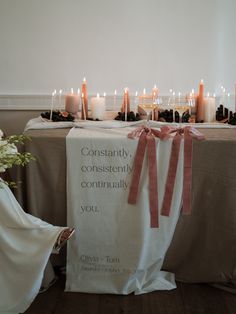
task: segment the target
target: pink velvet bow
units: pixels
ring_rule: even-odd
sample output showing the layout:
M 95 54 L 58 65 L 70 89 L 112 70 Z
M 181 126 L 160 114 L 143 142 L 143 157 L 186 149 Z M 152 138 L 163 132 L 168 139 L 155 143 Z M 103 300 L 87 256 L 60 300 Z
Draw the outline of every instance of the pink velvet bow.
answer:
M 129 192 L 128 201 L 129 204 L 136 204 L 140 179 L 143 161 L 144 159 L 146 147 L 147 145 L 149 182 L 149 191 L 150 221 L 151 228 L 156 228 L 159 226 L 158 215 L 158 188 L 155 138 L 156 136 L 162 140 L 166 140 L 170 138 L 172 133 L 175 133 L 172 144 L 171 153 L 163 203 L 161 213 L 162 215 L 169 216 L 173 194 L 179 156 L 180 145 L 183 137 L 184 141 L 184 171 L 183 194 L 183 207 L 182 214 L 189 214 L 191 211 L 191 192 L 192 170 L 191 172 L 192 164 L 192 144 L 193 138 L 200 140 L 204 139 L 204 136 L 197 130 L 189 126 L 182 128 L 175 128 L 167 126 L 162 127 L 160 131 L 149 128 L 145 126 L 141 126 L 128 134 L 129 139 L 139 137 L 139 140 L 134 162 L 134 169 Z

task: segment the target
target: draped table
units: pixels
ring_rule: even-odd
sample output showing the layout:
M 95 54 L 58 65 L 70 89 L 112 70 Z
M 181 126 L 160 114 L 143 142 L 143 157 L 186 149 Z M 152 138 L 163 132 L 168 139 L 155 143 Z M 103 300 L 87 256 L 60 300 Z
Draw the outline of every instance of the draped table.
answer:
M 201 128 L 201 132 L 205 135 L 206 141 L 194 142 L 193 147 L 192 212 L 190 216 L 180 216 L 175 231 L 174 236 L 165 257 L 162 269 L 174 273 L 177 280 L 188 282 L 206 282 L 210 283 L 221 282 L 236 282 L 236 249 L 235 245 L 236 237 L 236 212 L 235 208 L 236 200 L 236 170 L 234 166 L 236 158 L 236 129 L 208 129 Z M 65 225 L 66 221 L 67 200 L 66 187 L 66 139 L 69 129 L 61 129 L 29 130 L 24 133 L 31 137 L 32 141 L 26 143 L 25 150 L 30 152 L 37 158 L 37 162 L 31 162 L 25 169 L 25 183 L 18 196 L 22 203 L 25 210 L 53 224 L 60 225 Z

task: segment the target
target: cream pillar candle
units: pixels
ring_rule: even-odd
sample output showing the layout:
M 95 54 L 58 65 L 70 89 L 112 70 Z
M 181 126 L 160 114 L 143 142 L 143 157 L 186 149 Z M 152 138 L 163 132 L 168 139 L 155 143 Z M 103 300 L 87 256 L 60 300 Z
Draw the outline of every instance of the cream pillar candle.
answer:
M 105 111 L 105 99 L 104 97 L 100 97 L 98 93 L 97 96 L 91 98 L 91 116 L 93 120 L 99 119 L 97 120 L 102 120 L 104 119 Z
M 203 101 L 204 111 L 204 122 L 214 122 L 216 118 L 215 119 L 216 113 L 216 102 L 215 97 L 209 97 L 209 94 L 207 98 L 206 96 Z
M 72 87 L 71 89 L 71 93 L 66 95 L 65 96 L 65 111 L 66 111 L 76 116 L 79 110 L 80 98 L 79 91 L 78 89 L 78 94 L 74 94 L 73 89 Z

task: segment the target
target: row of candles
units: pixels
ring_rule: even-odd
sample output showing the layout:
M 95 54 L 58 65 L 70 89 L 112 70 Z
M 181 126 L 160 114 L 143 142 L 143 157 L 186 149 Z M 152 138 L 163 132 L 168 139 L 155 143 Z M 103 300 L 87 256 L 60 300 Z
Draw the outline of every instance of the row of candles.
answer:
M 196 121 L 212 122 L 215 120 L 216 102 L 216 97 L 214 93 L 211 97 L 209 92 L 205 98 L 204 96 L 204 83 L 201 79 L 199 86 L 199 91 L 197 96 L 193 89 L 188 95 L 184 96 L 180 93 L 176 94 L 174 90 L 170 90 L 170 95 L 168 99 L 167 107 L 174 109 L 176 107 L 183 106 L 188 107 L 190 113 L 195 114 L 197 109 L 197 114 Z M 79 88 L 75 94 L 72 87 L 71 92 L 65 95 L 65 110 L 75 116 L 78 114 L 81 104 L 81 119 L 88 119 L 88 98 L 86 77 L 83 80 L 81 92 Z M 91 117 L 95 120 L 96 119 L 102 120 L 106 109 L 106 93 L 104 93 L 101 97 L 98 93 L 95 97 L 91 97 L 90 102 Z M 146 102 L 153 102 L 160 106 L 161 106 L 161 99 L 158 95 L 158 89 L 156 85 L 154 85 L 151 94 L 147 94 L 145 88 L 140 96 L 136 90 L 134 97 L 134 105 L 136 108 L 140 104 Z M 51 105 L 50 120 L 52 117 L 52 112 L 56 107 L 62 108 L 62 89 L 60 89 L 58 93 L 55 89 L 52 94 Z M 123 102 L 121 106 L 121 111 L 125 113 L 125 120 L 127 120 L 127 115 L 130 111 L 130 100 L 128 87 L 124 91 Z M 221 102 L 224 106 L 227 101 L 226 97 L 230 98 L 230 93 L 226 94 L 225 88 L 221 85 Z M 117 92 L 115 89 L 113 99 L 113 107 L 116 111 L 117 103 Z

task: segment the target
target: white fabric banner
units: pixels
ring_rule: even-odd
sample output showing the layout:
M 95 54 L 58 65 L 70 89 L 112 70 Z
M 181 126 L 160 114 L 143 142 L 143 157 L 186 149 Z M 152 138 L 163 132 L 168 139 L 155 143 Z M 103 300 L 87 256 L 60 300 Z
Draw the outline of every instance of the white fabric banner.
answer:
M 71 129 L 66 139 L 67 155 L 67 196 L 68 202 L 67 212 L 68 224 L 77 227 L 76 236 L 69 241 L 67 255 L 67 275 L 66 290 L 93 293 L 107 293 L 128 294 L 133 292 L 137 294 L 158 290 L 175 288 L 174 274 L 168 273 L 161 270 L 165 254 L 171 242 L 180 211 L 183 181 L 183 140 L 181 145 L 179 162 L 177 172 L 170 217 L 159 216 L 160 227 L 155 229 L 150 228 L 150 221 L 148 187 L 147 157 L 145 157 L 140 183 L 140 190 L 137 205 L 129 205 L 127 201 L 132 172 L 133 162 L 136 150 L 138 139 L 128 139 L 127 134 L 134 128 L 103 130 L 105 129 Z M 161 208 L 168 168 L 172 140 L 162 141 L 156 140 L 158 178 L 159 208 Z

